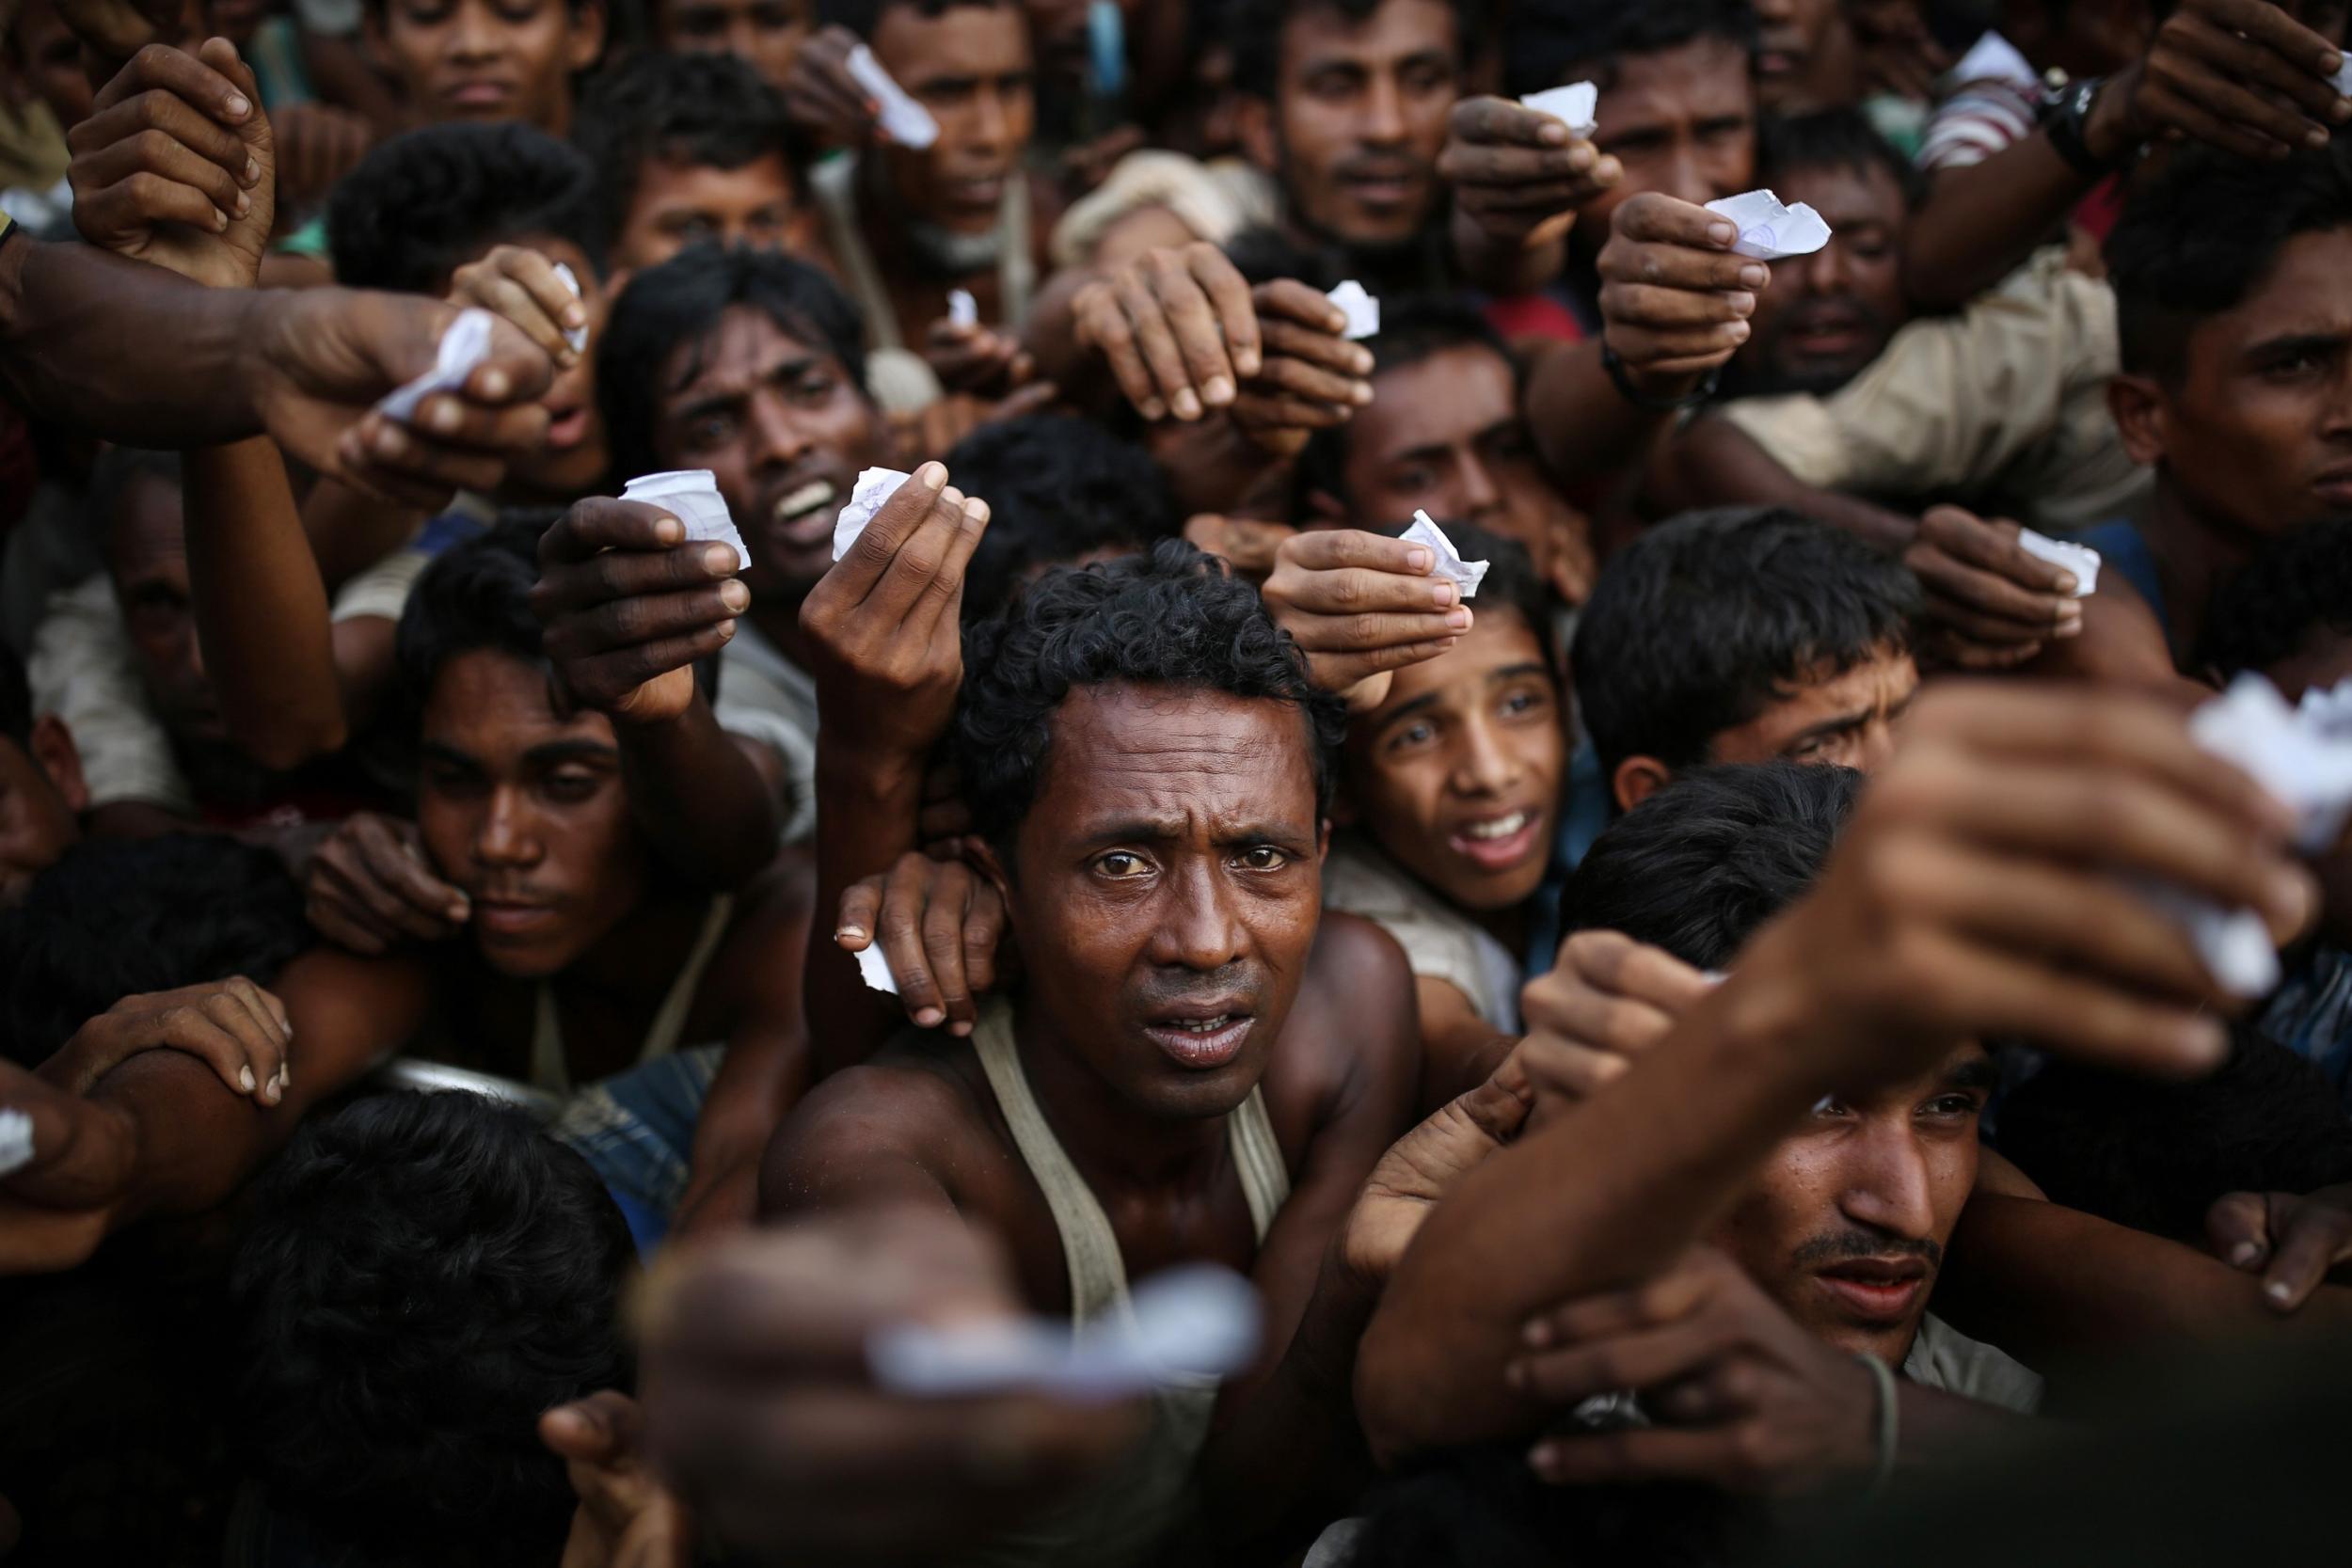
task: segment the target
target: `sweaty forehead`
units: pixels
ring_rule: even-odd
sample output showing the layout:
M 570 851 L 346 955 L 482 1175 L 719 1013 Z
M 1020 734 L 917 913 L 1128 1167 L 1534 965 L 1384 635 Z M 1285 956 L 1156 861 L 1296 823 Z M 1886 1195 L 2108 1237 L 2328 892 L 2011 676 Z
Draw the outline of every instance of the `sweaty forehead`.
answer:
M 1726 38 L 1702 37 L 1665 50 L 1622 56 L 1613 62 L 1585 62 L 1564 72 L 1564 82 L 1594 76 L 1609 98 L 1608 119 L 1672 119 L 1744 113 L 1753 106 L 1747 54 L 1736 43 Z
M 723 391 L 743 391 L 762 382 L 781 364 L 811 356 L 830 360 L 829 352 L 795 338 L 756 305 L 737 305 L 727 309 L 714 327 L 700 339 L 679 344 L 664 375 L 667 404 L 701 398 Z
M 2352 332 L 2352 226 L 2294 236 L 2280 248 L 2271 267 L 2235 308 L 2205 317 L 2191 330 L 2191 354 L 2233 355 L 2243 346 L 2289 336 L 2338 337 Z
M 1133 820 L 1184 824 L 1186 831 L 1211 832 L 1239 824 L 1279 824 L 1311 835 L 1317 825 L 1315 777 L 1304 717 L 1295 705 L 1277 700 L 1241 698 L 1219 692 L 1118 684 L 1075 688 L 1055 712 L 1045 768 L 1024 831 L 1081 837 L 1113 823 Z
M 870 46 L 878 61 L 905 87 L 913 80 L 931 76 L 988 76 L 1026 71 L 1032 58 L 1025 9 L 1014 0 L 966 0 L 929 16 L 914 4 L 887 5 L 875 24 Z

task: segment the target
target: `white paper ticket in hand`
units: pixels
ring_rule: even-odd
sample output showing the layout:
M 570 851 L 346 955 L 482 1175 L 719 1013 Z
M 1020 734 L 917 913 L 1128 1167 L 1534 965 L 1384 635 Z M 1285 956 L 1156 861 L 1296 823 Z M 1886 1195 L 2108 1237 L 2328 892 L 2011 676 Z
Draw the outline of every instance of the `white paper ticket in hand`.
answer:
M 459 391 L 471 372 L 487 358 L 491 350 L 494 318 L 482 308 L 468 308 L 447 327 L 437 345 L 434 369 L 390 392 L 375 404 L 376 412 L 405 423 L 412 420 L 422 400 L 437 393 Z
M 2341 94 L 2352 97 L 2352 54 L 2347 54 L 2332 80 L 2337 91 Z
M 873 1331 L 866 1343 L 867 1362 L 879 1386 L 895 1392 L 922 1397 L 961 1397 L 1029 1390 L 1081 1401 L 1110 1401 L 1165 1386 L 1229 1376 L 1249 1365 L 1261 1338 L 1261 1308 L 1253 1288 L 1236 1273 L 1212 1265 L 1192 1265 L 1161 1273 L 1133 1290 L 1128 1315 L 1108 1317 L 1077 1333 L 1064 1321 L 1026 1317 L 959 1325 L 896 1323 Z
M 836 562 L 843 558 L 881 508 L 909 477 L 909 473 L 873 467 L 859 473 L 850 499 L 842 505 L 837 515 L 833 545 L 833 557 Z
M 1430 546 L 1435 558 L 1434 574 L 1450 579 L 1459 585 L 1463 599 L 1474 597 L 1490 564 L 1486 562 L 1465 562 L 1451 541 L 1423 510 L 1417 510 L 1414 521 L 1401 535 L 1404 540 Z
M 948 293 L 948 319 L 951 325 L 960 328 L 969 328 L 978 325 L 979 320 L 977 300 L 969 291 L 955 288 Z
M 685 528 L 688 540 L 728 544 L 736 552 L 739 566 L 749 565 L 748 550 L 709 470 L 678 470 L 644 475 L 631 481 L 619 499 L 656 506 L 675 515 Z
M 1327 299 L 1345 314 L 1346 322 L 1342 336 L 1350 341 L 1375 336 L 1380 330 L 1380 303 L 1369 293 L 1359 280 L 1348 279 L 1327 293 Z
M 1708 202 L 1706 209 L 1730 219 L 1740 231 L 1732 249 L 1739 254 L 1768 261 L 1813 253 L 1824 246 L 1832 232 L 1826 222 L 1806 203 L 1785 205 L 1767 188 Z
M 2075 576 L 2076 585 L 2073 596 L 2079 599 L 2090 596 L 2095 592 L 2102 557 L 2095 549 L 2074 543 L 2054 539 L 2030 530 L 2020 529 L 2018 545 L 2029 554 L 2062 568 Z
M 0 1109 L 0 1176 L 4 1176 L 30 1164 L 34 1157 L 33 1124 L 29 1115 L 13 1109 Z
M 567 264 L 559 261 L 552 264 L 553 273 L 569 290 L 576 300 L 583 299 L 584 295 L 577 277 Z M 575 354 L 584 353 L 588 339 L 588 327 L 584 326 L 564 329 L 564 335 L 567 343 Z
M 1525 107 L 1554 117 L 1566 124 L 1572 135 L 1580 138 L 1588 138 L 1597 128 L 1597 86 L 1593 82 L 1584 81 L 1520 96 L 1519 103 Z
M 853 47 L 845 63 L 850 75 L 878 103 L 878 125 L 894 142 L 915 150 L 930 148 L 937 139 L 940 131 L 934 118 L 892 78 L 865 43 Z
M 894 995 L 898 994 L 898 987 L 879 944 L 869 942 L 868 946 L 854 953 L 862 979 L 869 989 Z

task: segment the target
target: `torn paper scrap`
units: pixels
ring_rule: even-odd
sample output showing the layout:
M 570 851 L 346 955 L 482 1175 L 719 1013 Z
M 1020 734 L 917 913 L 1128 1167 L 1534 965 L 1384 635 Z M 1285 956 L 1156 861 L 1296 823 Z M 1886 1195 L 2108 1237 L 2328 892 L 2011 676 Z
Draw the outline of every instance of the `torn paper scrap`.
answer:
M 951 325 L 959 328 L 976 327 L 979 322 L 977 305 L 975 297 L 968 290 L 953 289 L 948 292 L 948 319 Z
M 1236 1273 L 1213 1265 L 1190 1265 L 1164 1272 L 1135 1288 L 1127 1313 L 1108 1315 L 1075 1330 L 1068 1322 L 1028 1316 L 951 1324 L 900 1323 L 878 1328 L 868 1338 L 866 1355 L 877 1384 L 894 1392 L 921 1397 L 966 1397 L 1026 1389 L 1081 1401 L 1105 1401 L 1232 1375 L 1249 1365 L 1260 1342 L 1262 1311 L 1254 1289 Z
M 2297 714 L 2323 734 L 2335 737 L 2352 737 L 2352 679 L 2348 679 L 2330 689 L 2312 688 L 2305 691 L 2297 705 Z
M 2074 543 L 2054 539 L 2030 530 L 2020 529 L 2018 545 L 2028 553 L 2072 573 L 2077 581 L 2073 596 L 2078 598 L 2090 596 L 2095 591 L 2102 557 L 2095 549 Z
M 1996 80 L 2038 89 L 2042 79 L 2029 62 L 1999 31 L 1986 31 L 1946 74 L 1945 81 L 1954 87 L 1972 82 Z
M 677 517 L 685 528 L 689 541 L 725 543 L 736 551 L 739 568 L 749 564 L 748 549 L 715 483 L 715 477 L 711 470 L 678 470 L 645 475 L 630 481 L 620 499 L 657 506 Z
M 34 1157 L 33 1123 L 29 1115 L 18 1110 L 0 1108 L 0 1178 L 31 1164 Z
M 1348 279 L 1327 293 L 1327 299 L 1345 314 L 1346 322 L 1342 336 L 1351 341 L 1375 336 L 1380 330 L 1380 309 L 1378 301 L 1370 294 L 1357 279 Z
M 1485 562 L 1464 562 L 1451 541 L 1424 511 L 1417 510 L 1414 522 L 1401 536 L 1405 540 L 1428 546 L 1435 556 L 1434 574 L 1447 578 L 1458 584 L 1464 600 L 1474 597 L 1490 563 Z
M 1732 249 L 1739 254 L 1768 261 L 1816 252 L 1825 245 L 1832 232 L 1825 221 L 1806 203 L 1786 206 L 1767 188 L 1705 203 L 1708 210 L 1730 219 L 1740 231 Z
M 843 558 L 883 504 L 909 477 L 909 473 L 873 467 L 860 472 L 850 497 L 838 511 L 833 544 L 833 557 L 836 562 Z
M 2169 886 L 2142 886 L 2142 895 L 2155 908 L 2183 925 L 2212 977 L 2230 995 L 2249 999 L 2263 996 L 2278 985 L 2281 971 L 2268 930 L 2260 916 L 2250 910 L 2228 910 Z
M 2337 91 L 2341 94 L 2352 97 L 2352 53 L 2346 53 L 2344 57 L 2343 62 L 2332 80 Z
M 877 120 L 881 130 L 896 143 L 914 150 L 929 149 L 937 139 L 940 129 L 931 115 L 901 87 L 882 66 L 867 45 L 860 43 L 851 50 L 845 64 L 850 74 L 878 103 Z
M 866 948 L 858 950 L 854 954 L 863 981 L 869 989 L 894 995 L 899 994 L 898 985 L 879 944 L 870 942 Z
M 462 311 L 442 335 L 437 345 L 435 368 L 390 392 L 375 404 L 376 412 L 404 423 L 412 420 L 422 400 L 437 393 L 459 391 L 469 375 L 488 357 L 491 349 L 494 317 L 482 308 L 469 308 Z
M 1588 139 L 1597 128 L 1597 87 L 1594 82 L 1584 81 L 1520 96 L 1519 102 L 1523 106 L 1563 120 L 1574 136 Z
M 569 290 L 577 301 L 585 298 L 575 273 L 564 263 L 559 261 L 552 264 L 553 273 Z M 588 338 L 588 327 L 583 326 L 563 330 L 567 345 L 577 354 L 585 353 Z

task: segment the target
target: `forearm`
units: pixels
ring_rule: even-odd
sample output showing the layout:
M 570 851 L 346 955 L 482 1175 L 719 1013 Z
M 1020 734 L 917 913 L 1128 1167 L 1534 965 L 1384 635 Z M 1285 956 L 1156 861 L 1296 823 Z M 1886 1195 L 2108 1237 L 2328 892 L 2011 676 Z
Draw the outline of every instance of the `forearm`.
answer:
M 248 355 L 273 295 L 254 291 L 212 290 L 165 271 L 80 244 L 43 243 L 17 234 L 0 244 L 0 383 L 15 402 L 69 429 L 128 444 L 165 448 L 232 442 L 260 432 Z M 153 373 L 161 345 L 169 345 L 171 373 L 166 378 Z
M 788 1108 L 808 1089 L 806 1052 L 796 1048 L 798 1036 L 766 1028 L 739 1031 L 729 1042 L 696 1120 L 686 1196 L 680 1203 L 673 1230 L 687 1235 L 749 1225 L 756 1215 L 759 1164 L 769 1142 Z
M 1475 287 L 1498 294 L 1518 294 L 1539 290 L 1559 276 L 1565 260 L 1566 245 L 1565 234 L 1531 247 L 1521 241 L 1500 239 L 1457 207 L 1451 217 L 1451 235 L 1456 260 L 1465 278 Z
M 1804 1038 L 1804 1010 L 1769 983 L 1714 992 L 1598 1101 L 1582 1105 L 1471 1170 L 1423 1224 L 1389 1285 L 1364 1340 L 1357 1378 L 1357 1404 L 1375 1452 L 1390 1462 L 1422 1449 L 1534 1431 L 1548 1412 L 1507 1388 L 1503 1368 L 1522 1348 L 1522 1324 L 1542 1308 L 1645 1279 L 1690 1246 L 1753 1177 L 1756 1165 L 1820 1092 L 1792 1042 Z
M 322 477 L 310 489 L 302 505 L 302 523 L 323 578 L 331 590 L 340 590 L 345 582 L 410 542 L 424 518 L 421 512 L 371 498 L 331 478 Z
M 1591 341 L 1553 347 L 1539 360 L 1530 377 L 1526 401 L 1532 431 L 1552 473 L 1582 494 L 1607 488 L 1608 477 L 1645 470 L 1657 443 L 1674 428 L 1673 412 L 1639 407 L 1621 395 L 1602 366 L 1600 342 Z
M 1246 515 L 1252 502 L 1276 492 L 1288 493 L 1292 459 L 1269 451 L 1245 433 L 1229 415 L 1214 412 L 1197 423 L 1173 422 L 1152 434 L 1152 451 L 1177 501 L 1180 516 L 1205 513 L 1231 515 Z
M 1955 308 L 1995 284 L 2025 261 L 2091 188 L 2095 181 L 2074 170 L 2054 149 L 2045 131 L 2039 131 L 1975 165 L 1947 169 L 1936 175 L 1926 201 L 1912 217 L 1906 244 L 1904 282 L 1915 302 L 1931 308 Z
M 1724 418 L 1701 418 L 1675 436 L 1651 465 L 1645 498 L 1649 514 L 1660 516 L 1699 507 L 1731 504 L 1784 506 L 1838 527 L 1885 550 L 1899 550 L 1909 543 L 1916 528 L 1915 520 L 1867 501 L 1801 482 L 1744 431 Z
M 1948 1465 L 1958 1453 L 2014 1439 L 2030 1425 L 2031 1418 L 1981 1402 L 1899 1380 L 1896 1463 L 1899 1472 L 1917 1472 Z
M 633 816 L 668 863 L 705 887 L 736 888 L 764 868 L 775 855 L 781 827 L 772 788 L 737 741 L 721 727 L 699 690 L 686 709 L 673 719 L 615 724 Z
M 264 768 L 287 770 L 344 744 L 346 725 L 335 663 L 326 590 L 300 521 L 278 449 L 264 436 L 226 446 L 196 449 L 186 454 L 183 483 L 192 602 L 200 645 L 231 737 Z
M 817 762 L 817 893 L 804 980 L 812 1057 L 817 1079 L 866 1059 L 902 1021 L 890 998 L 865 987 L 856 958 L 833 941 L 844 893 L 855 882 L 889 869 L 904 854 L 918 847 L 923 770 L 919 759 L 869 758 L 824 733 L 820 725 Z

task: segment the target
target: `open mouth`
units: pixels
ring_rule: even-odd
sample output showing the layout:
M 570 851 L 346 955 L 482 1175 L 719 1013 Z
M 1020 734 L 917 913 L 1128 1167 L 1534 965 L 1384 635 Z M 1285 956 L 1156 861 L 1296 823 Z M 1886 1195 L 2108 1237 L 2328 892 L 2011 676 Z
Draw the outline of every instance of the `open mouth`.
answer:
M 1254 1016 L 1232 1007 L 1213 1013 L 1165 1018 L 1146 1023 L 1145 1031 L 1177 1065 L 1194 1070 L 1209 1070 L 1225 1066 L 1237 1057 L 1254 1023 Z
M 1543 850 L 1542 832 L 1545 819 L 1540 812 L 1521 808 L 1492 817 L 1464 824 L 1448 837 L 1450 849 L 1488 872 L 1507 870 L 1524 863 L 1530 855 Z
M 585 440 L 589 430 L 590 418 L 588 409 L 583 406 L 557 414 L 552 413 L 543 444 L 548 450 L 559 451 L 568 451 L 578 447 Z
M 1825 1270 L 1816 1275 L 1820 1285 L 1841 1302 L 1854 1318 L 1866 1322 L 1897 1323 L 1907 1317 L 1929 1285 L 1929 1272 L 1925 1264 L 1915 1259 L 1859 1259 Z
M 831 481 L 816 480 L 797 486 L 774 499 L 770 512 L 771 535 L 795 547 L 811 546 L 830 539 L 841 492 Z

